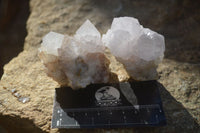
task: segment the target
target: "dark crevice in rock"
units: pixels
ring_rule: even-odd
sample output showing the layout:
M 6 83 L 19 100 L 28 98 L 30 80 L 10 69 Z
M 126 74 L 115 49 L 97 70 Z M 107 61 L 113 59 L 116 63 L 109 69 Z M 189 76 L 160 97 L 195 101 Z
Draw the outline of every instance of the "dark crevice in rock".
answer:
M 14 57 L 18 55 L 23 49 L 24 42 L 24 38 L 25 38 L 27 34 L 26 27 L 26 22 L 29 15 L 29 0 L 16 0 L 18 1 L 12 0 L 1 0 L 0 3 L 0 77 L 2 76 L 3 72 L 3 66 L 7 63 Z

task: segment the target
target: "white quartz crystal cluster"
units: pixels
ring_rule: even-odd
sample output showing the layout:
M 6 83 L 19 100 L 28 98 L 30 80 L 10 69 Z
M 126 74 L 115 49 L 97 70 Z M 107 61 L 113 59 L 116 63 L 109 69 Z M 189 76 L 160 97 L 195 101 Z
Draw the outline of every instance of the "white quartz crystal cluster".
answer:
M 143 28 L 143 26 L 139 24 L 138 20 L 134 18 L 130 17 L 120 17 L 118 18 L 114 18 L 113 23 L 112 21 L 111 29 L 109 29 L 105 35 L 103 35 L 102 39 L 105 45 L 110 49 L 111 53 L 115 56 L 118 61 L 122 63 L 131 77 L 136 80 L 152 80 L 157 78 L 157 73 L 156 69 L 159 63 L 160 63 L 164 56 L 165 46 L 164 37 L 156 32 L 153 31 L 147 28 Z
M 63 35 L 55 32 L 50 32 L 43 38 L 41 46 L 39 49 L 39 56 L 46 68 L 47 74 L 60 84 L 66 86 L 66 85 L 70 86 L 74 89 L 83 88 L 92 83 L 104 83 L 108 82 L 110 77 L 109 62 L 105 55 L 105 48 L 107 47 L 117 60 L 122 63 L 129 74 L 133 79 L 138 80 L 151 80 L 156 79 L 157 74 L 156 69 L 158 65 L 161 61 L 164 55 L 165 46 L 164 41 L 164 37 L 157 33 L 140 25 L 137 19 L 130 17 L 121 17 L 117 18 L 114 18 L 111 27 L 101 39 L 101 35 L 92 23 L 88 20 L 77 30 L 74 36 Z
M 68 85 L 75 89 L 79 88 L 83 88 L 92 83 L 105 83 L 109 81 L 109 77 L 110 73 L 109 68 L 109 61 L 106 57 L 104 53 L 105 47 L 102 42 L 101 35 L 92 23 L 88 19 L 76 32 L 76 34 L 72 37 L 53 32 L 48 33 L 43 39 L 41 46 L 39 56 L 43 62 L 47 69 L 47 74 L 55 80 L 62 85 Z

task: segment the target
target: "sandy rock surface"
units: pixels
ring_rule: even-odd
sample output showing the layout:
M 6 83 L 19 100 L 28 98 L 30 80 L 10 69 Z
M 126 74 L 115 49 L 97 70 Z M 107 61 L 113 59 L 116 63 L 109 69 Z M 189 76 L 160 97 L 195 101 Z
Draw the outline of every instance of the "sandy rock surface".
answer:
M 194 7 L 199 4 L 185 0 L 181 2 L 171 1 L 162 2 L 154 1 L 137 1 L 119 0 L 115 2 L 111 2 L 111 0 L 58 0 L 30 0 L 31 13 L 27 23 L 27 30 L 28 34 L 25 40 L 24 49 L 17 57 L 11 60 L 8 64 L 4 66 L 4 73 L 0 82 L 0 132 L 53 132 L 82 132 L 137 132 L 167 133 L 178 132 L 196 133 L 200 132 L 200 45 L 200 40 L 199 36 L 200 32 L 199 16 L 200 10 Z M 51 30 L 59 33 L 73 35 L 77 29 L 86 19 L 90 19 L 96 26 L 101 33 L 105 33 L 109 26 L 114 16 L 132 16 L 138 18 L 141 24 L 164 35 L 166 39 L 166 46 L 165 59 L 159 66 L 158 71 L 160 76 L 158 81 L 162 84 L 161 95 L 168 124 L 167 126 L 158 128 L 139 128 L 117 129 L 71 130 L 50 129 L 53 103 L 53 99 L 55 88 L 60 86 L 45 74 L 44 67 L 37 56 L 42 37 Z M 112 71 L 117 73 L 121 80 L 125 80 L 128 78 L 122 66 L 117 63 L 111 56 L 110 58 Z

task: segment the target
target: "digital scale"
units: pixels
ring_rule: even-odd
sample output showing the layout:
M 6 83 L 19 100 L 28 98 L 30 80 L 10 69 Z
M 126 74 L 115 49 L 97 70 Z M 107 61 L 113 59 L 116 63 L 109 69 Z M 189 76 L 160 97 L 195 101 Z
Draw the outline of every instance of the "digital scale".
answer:
M 159 90 L 159 85 L 157 81 L 144 81 L 142 82 L 128 82 L 109 84 L 94 84 L 90 85 L 83 89 L 77 90 L 72 90 L 70 87 L 56 88 L 55 94 L 51 128 L 114 128 L 148 126 L 162 126 L 166 125 L 166 121 L 162 106 Z

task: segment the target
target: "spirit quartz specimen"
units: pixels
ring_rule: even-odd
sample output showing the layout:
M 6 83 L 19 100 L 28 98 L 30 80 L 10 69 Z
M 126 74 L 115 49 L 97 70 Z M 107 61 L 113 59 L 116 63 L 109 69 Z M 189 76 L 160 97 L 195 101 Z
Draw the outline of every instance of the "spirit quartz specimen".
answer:
M 139 24 L 138 20 L 134 18 L 130 17 L 121 17 L 117 18 L 114 18 L 113 23 L 112 21 L 111 29 L 108 30 L 106 34 L 103 35 L 102 39 L 105 45 L 110 49 L 111 53 L 115 56 L 117 60 L 123 64 L 129 74 L 133 79 L 142 81 L 147 80 L 152 80 L 157 79 L 157 73 L 156 69 L 159 63 L 160 63 L 164 56 L 165 47 L 164 38 L 162 35 L 147 28 L 143 28 L 143 26 Z
M 110 73 L 109 68 L 109 61 L 104 54 L 104 50 L 105 48 L 102 42 L 100 33 L 88 19 L 76 32 L 76 34 L 72 37 L 65 35 L 60 34 L 53 32 L 48 33 L 43 39 L 41 46 L 39 56 L 43 62 L 47 69 L 47 74 L 51 77 L 56 81 L 62 85 L 69 85 L 74 89 L 83 88 L 92 83 L 105 83 L 109 81 L 109 77 Z
M 163 36 L 147 28 L 143 28 L 139 23 L 137 19 L 130 17 L 120 17 L 114 19 L 110 28 L 105 35 L 104 33 L 102 39 L 100 34 L 93 24 L 88 20 L 78 29 L 73 37 L 68 36 L 53 32 L 48 33 L 43 39 L 43 41 L 39 50 L 39 56 L 46 68 L 47 74 L 60 84 L 64 86 L 70 86 L 74 89 L 83 88 L 92 83 L 104 83 L 108 82 L 110 77 L 109 62 L 105 55 L 105 47 L 108 47 L 111 53 L 115 56 L 117 60 L 123 64 L 128 73 L 133 79 L 141 81 L 148 80 L 153 80 L 157 78 L 156 68 L 163 58 L 164 54 L 165 47 L 164 38 Z

